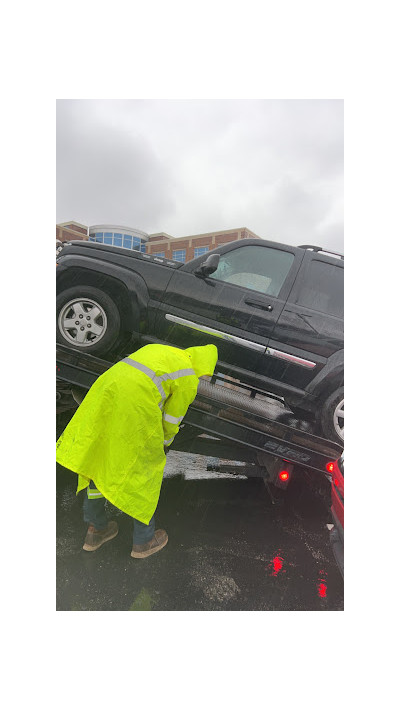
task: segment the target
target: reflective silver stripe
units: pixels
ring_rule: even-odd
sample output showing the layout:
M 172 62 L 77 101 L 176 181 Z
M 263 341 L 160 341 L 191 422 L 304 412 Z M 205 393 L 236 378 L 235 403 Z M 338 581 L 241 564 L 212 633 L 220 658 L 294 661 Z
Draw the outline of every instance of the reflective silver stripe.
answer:
M 88 487 L 87 490 L 87 494 L 89 499 L 100 498 L 104 498 L 104 497 L 101 492 L 96 489 L 92 489 Z
M 124 362 L 130 365 L 143 372 L 149 377 L 152 379 L 155 377 L 155 372 L 153 371 L 145 365 L 138 362 L 128 357 L 122 360 L 122 362 Z
M 253 350 L 264 353 L 265 351 L 265 346 L 263 345 L 222 331 L 187 320 L 171 314 L 166 314 L 165 317 L 168 320 L 198 331 L 215 336 L 224 340 L 229 341 Z
M 168 422 L 174 424 L 178 424 L 183 420 L 183 416 L 179 417 L 175 417 L 171 415 L 164 413 L 163 415 L 163 419 Z
M 159 407 L 162 407 L 163 402 L 166 397 L 166 395 L 161 385 L 160 377 L 156 376 L 155 372 L 146 366 L 128 357 L 121 361 L 139 370 L 145 374 L 150 378 L 157 388 L 160 394 L 162 399 L 160 403 L 159 402 Z
M 162 382 L 170 379 L 174 380 L 178 378 L 191 375 L 195 375 L 195 371 L 192 369 L 183 369 L 168 373 L 158 377 L 153 370 L 131 358 L 127 357 L 121 361 L 139 370 L 148 376 L 156 386 L 162 398 L 161 402 L 159 404 L 160 409 L 166 397 L 166 395 L 162 386 Z
M 310 369 L 313 369 L 316 365 L 316 363 L 288 353 L 282 352 L 273 348 L 268 347 L 265 354 L 268 355 L 300 365 Z
M 172 438 L 168 440 L 164 440 L 164 445 L 168 445 L 173 441 L 174 437 L 172 437 Z
M 165 374 L 163 376 L 159 376 L 160 383 L 161 382 L 170 379 L 176 379 L 182 377 L 191 375 L 195 375 L 195 371 L 192 369 L 180 369 L 182 370 L 175 371 L 171 373 Z

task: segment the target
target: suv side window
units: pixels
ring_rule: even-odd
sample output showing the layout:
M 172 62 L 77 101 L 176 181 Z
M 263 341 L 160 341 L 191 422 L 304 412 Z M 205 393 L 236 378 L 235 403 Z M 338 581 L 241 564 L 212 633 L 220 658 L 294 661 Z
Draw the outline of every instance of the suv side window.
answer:
M 272 248 L 253 245 L 249 245 L 232 250 L 225 254 L 221 255 L 219 265 L 216 271 L 209 276 L 211 278 L 226 282 L 253 290 L 269 296 L 277 297 L 292 265 L 295 256 L 291 253 Z
M 336 317 L 343 318 L 344 314 L 344 272 L 343 268 L 318 260 L 313 259 L 308 267 L 306 277 L 300 285 L 298 295 L 295 301 L 296 304 Z

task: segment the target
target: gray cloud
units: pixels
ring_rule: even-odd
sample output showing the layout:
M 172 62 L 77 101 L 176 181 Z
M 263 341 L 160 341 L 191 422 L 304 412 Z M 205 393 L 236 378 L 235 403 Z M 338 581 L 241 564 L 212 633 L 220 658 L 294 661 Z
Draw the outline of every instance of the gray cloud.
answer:
M 105 222 L 126 224 L 135 226 L 144 225 L 144 229 L 152 227 L 151 218 L 153 212 L 161 217 L 174 209 L 174 194 L 172 177 L 168 169 L 157 156 L 147 138 L 139 134 L 130 134 L 115 122 L 108 123 L 83 114 L 80 107 L 69 106 L 66 111 L 60 110 L 57 134 L 57 209 L 65 218 L 85 223 Z
M 58 102 L 57 119 L 57 221 L 76 220 L 85 224 L 108 222 L 130 225 L 149 232 L 164 231 L 176 236 L 234 227 L 246 226 L 261 236 L 293 244 L 316 243 L 333 250 L 343 251 L 343 105 L 342 101 L 190 100 L 63 100 Z

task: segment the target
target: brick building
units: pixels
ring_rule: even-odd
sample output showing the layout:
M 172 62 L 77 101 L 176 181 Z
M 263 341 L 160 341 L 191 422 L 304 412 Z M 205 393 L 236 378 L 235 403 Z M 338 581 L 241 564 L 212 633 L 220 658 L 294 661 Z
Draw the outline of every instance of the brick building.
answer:
M 56 239 L 63 241 L 81 239 L 119 246 L 178 261 L 186 262 L 208 252 L 222 244 L 246 238 L 253 238 L 260 239 L 260 237 L 245 227 L 240 228 L 206 233 L 177 238 L 162 232 L 151 234 L 136 229 L 113 225 L 97 225 L 88 227 L 73 221 L 56 225 Z
M 146 253 L 154 255 L 161 256 L 178 261 L 186 262 L 207 252 L 223 244 L 245 238 L 259 238 L 259 236 L 244 227 L 242 228 L 192 235 L 186 237 L 176 238 L 170 236 L 164 233 L 151 234 L 146 245 Z
M 88 230 L 87 226 L 82 225 L 79 223 L 71 221 L 71 222 L 56 224 L 56 239 L 62 242 L 73 240 L 79 240 L 88 238 Z

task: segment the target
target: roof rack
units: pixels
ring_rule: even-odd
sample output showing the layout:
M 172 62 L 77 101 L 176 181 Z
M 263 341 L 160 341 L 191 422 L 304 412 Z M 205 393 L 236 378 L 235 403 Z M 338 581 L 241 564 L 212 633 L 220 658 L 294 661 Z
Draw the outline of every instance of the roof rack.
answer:
M 315 252 L 322 252 L 333 255 L 339 257 L 343 260 L 344 260 L 344 255 L 340 253 L 339 253 L 313 245 L 298 245 L 299 248 L 311 250 Z

